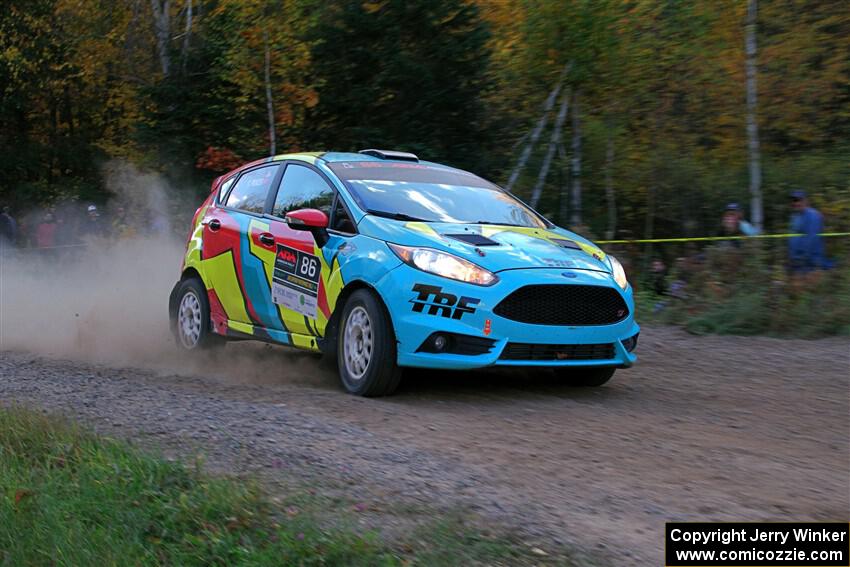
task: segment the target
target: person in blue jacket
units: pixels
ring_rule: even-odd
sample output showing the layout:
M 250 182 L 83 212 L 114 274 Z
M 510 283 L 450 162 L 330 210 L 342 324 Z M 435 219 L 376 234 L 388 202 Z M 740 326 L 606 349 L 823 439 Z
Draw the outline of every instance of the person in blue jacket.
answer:
M 794 190 L 791 194 L 791 204 L 792 210 L 791 223 L 791 232 L 801 235 L 789 238 L 789 266 L 792 273 L 806 273 L 820 269 L 826 269 L 830 267 L 830 263 L 825 256 L 823 240 L 820 234 L 823 230 L 823 217 L 821 213 L 809 205 L 809 201 L 805 192 L 801 190 Z

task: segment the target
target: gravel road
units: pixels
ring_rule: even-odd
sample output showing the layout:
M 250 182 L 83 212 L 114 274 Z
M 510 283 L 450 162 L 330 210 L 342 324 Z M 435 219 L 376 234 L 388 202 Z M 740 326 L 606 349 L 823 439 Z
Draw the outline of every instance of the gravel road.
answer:
M 801 520 L 850 521 L 850 345 L 846 339 L 811 341 L 726 337 L 695 337 L 673 328 L 648 328 L 642 333 L 637 367 L 617 373 L 608 386 L 597 389 L 569 389 L 542 372 L 412 373 L 393 398 L 360 399 L 343 393 L 333 372 L 312 357 L 249 343 L 232 344 L 206 361 L 186 362 L 171 354 L 129 367 L 59 359 L 18 351 L 0 353 L 0 402 L 24 404 L 79 417 L 96 429 L 158 445 L 167 451 L 203 452 L 211 469 L 340 483 L 355 498 L 470 508 L 482 516 L 521 530 L 529 540 L 554 549 L 561 545 L 612 558 L 616 565 L 662 565 L 664 521 Z

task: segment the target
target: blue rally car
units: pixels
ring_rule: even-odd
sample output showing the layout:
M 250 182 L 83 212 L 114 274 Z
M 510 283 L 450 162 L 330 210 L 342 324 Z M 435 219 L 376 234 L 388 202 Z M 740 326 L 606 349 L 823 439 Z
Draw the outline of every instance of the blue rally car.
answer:
M 359 153 L 310 153 L 283 155 L 251 163 L 215 180 L 209 197 L 196 212 L 180 277 L 171 294 L 168 310 L 178 345 L 187 350 L 200 350 L 230 339 L 252 339 L 335 355 L 342 383 L 350 393 L 368 396 L 388 395 L 397 387 L 403 368 L 468 369 L 496 366 L 549 368 L 573 385 L 598 386 L 608 381 L 617 369 L 633 365 L 639 329 L 634 319 L 633 294 L 621 264 L 586 239 L 554 225 L 500 187 L 466 171 L 419 160 L 414 154 L 366 149 Z

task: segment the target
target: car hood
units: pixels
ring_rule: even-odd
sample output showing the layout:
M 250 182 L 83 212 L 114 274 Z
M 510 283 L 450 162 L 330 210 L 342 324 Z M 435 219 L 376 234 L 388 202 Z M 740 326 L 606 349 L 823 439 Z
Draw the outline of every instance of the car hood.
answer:
M 444 251 L 457 255 L 494 272 L 512 269 L 533 268 L 560 268 L 611 272 L 605 253 L 589 241 L 573 233 L 560 228 L 542 229 L 515 226 L 442 223 L 408 222 L 367 215 L 361 221 L 358 227 L 361 234 L 401 245 L 427 247 Z

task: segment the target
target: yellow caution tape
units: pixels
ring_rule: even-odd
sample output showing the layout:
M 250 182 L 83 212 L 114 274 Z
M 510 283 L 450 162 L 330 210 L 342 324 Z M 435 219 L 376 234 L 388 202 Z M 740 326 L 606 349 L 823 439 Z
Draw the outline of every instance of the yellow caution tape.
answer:
M 597 244 L 620 244 L 643 243 L 693 242 L 740 240 L 759 239 L 774 239 L 795 237 L 804 235 L 799 233 L 791 233 L 787 234 L 774 234 L 747 236 L 728 236 L 706 237 L 671 238 L 649 239 L 625 240 L 594 240 L 593 242 Z M 843 237 L 850 236 L 850 232 L 835 232 L 833 233 L 820 233 L 819 236 L 824 237 Z

